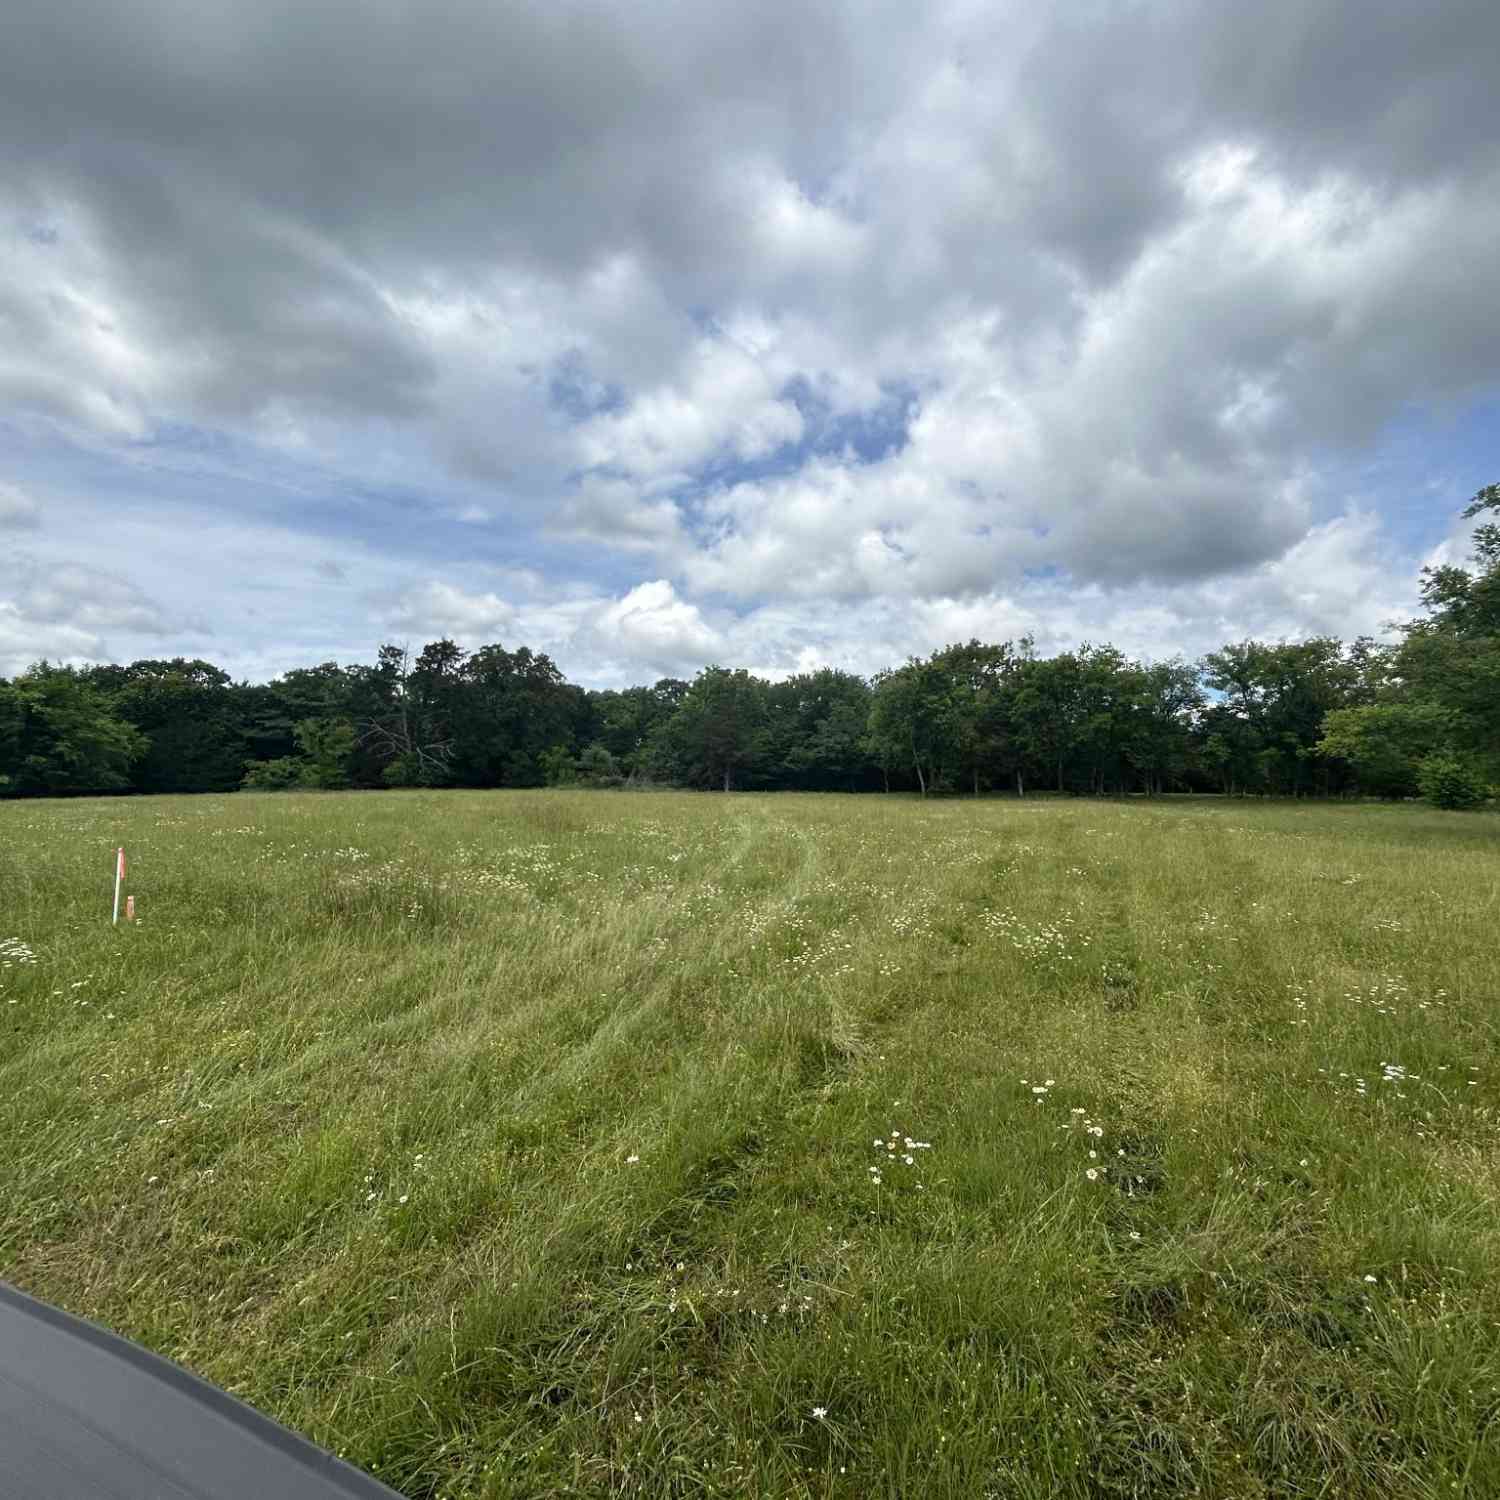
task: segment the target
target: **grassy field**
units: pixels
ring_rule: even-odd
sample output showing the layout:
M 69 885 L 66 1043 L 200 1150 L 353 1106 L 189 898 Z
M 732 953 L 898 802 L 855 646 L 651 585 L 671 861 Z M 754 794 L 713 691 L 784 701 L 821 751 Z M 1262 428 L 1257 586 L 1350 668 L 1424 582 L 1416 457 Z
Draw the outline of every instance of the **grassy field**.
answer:
M 414 1496 L 1500 1496 L 1500 817 L 1393 808 L 1181 801 L 1153 804 L 546 793 L 250 796 L 0 804 L 0 1276 L 174 1357 Z M 113 847 L 125 844 L 142 920 L 110 928 Z

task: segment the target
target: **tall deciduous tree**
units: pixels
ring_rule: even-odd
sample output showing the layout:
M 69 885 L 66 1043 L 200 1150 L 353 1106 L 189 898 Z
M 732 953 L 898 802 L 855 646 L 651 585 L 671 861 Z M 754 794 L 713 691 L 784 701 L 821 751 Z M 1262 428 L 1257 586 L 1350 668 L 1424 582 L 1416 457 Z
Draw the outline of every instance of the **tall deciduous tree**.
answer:
M 1312 778 L 1319 772 L 1314 757 L 1326 714 L 1370 700 L 1366 669 L 1369 654 L 1356 652 L 1329 636 L 1299 642 L 1268 643 L 1244 640 L 1204 657 L 1204 680 L 1217 699 L 1204 711 L 1204 727 L 1229 787 L 1296 796 L 1312 788 Z
M 903 667 L 876 674 L 869 718 L 869 740 L 883 763 L 893 766 L 903 765 L 913 772 L 922 796 L 938 788 L 959 754 L 951 679 L 939 664 L 912 658 Z
M 1413 796 L 1419 791 L 1421 762 L 1434 755 L 1451 753 L 1455 738 L 1456 718 L 1452 711 L 1434 702 L 1392 701 L 1337 709 L 1327 715 L 1317 749 L 1320 755 L 1344 761 L 1352 768 L 1362 792 L 1383 797 Z
M 797 674 L 767 689 L 771 712 L 782 728 L 779 763 L 774 770 L 782 783 L 817 790 L 839 789 L 854 790 L 861 784 L 870 760 L 866 737 L 871 692 L 865 681 L 857 675 L 826 667 L 812 673 Z
M 721 785 L 725 793 L 734 790 L 737 780 L 753 766 L 762 747 L 767 720 L 766 685 L 744 670 L 711 666 L 699 674 L 657 736 L 658 764 L 673 768 L 682 779 L 696 785 Z
M 248 756 L 240 701 L 227 673 L 206 660 L 178 658 L 167 660 L 142 659 L 125 666 L 95 666 L 82 674 L 108 695 L 115 713 L 142 733 L 147 747 L 133 765 L 130 782 L 135 790 L 150 793 L 233 790 L 239 785 Z
M 303 757 L 302 784 L 315 789 L 332 790 L 347 787 L 350 783 L 348 766 L 357 741 L 354 726 L 344 720 L 328 719 L 308 719 L 298 723 L 295 730 L 297 741 Z
M 1142 788 L 1148 796 L 1158 794 L 1186 773 L 1191 759 L 1192 738 L 1204 702 L 1198 667 L 1180 660 L 1128 667 L 1122 675 L 1126 709 L 1120 731 L 1119 752 L 1141 780 Z
M 1081 665 L 1077 654 L 1064 652 L 1054 658 L 1035 658 L 1023 664 L 1012 700 L 1019 741 L 1026 753 L 1050 773 L 1057 791 L 1064 791 L 1067 764 L 1079 745 L 1084 710 Z
M 579 698 L 549 656 L 523 646 L 511 651 L 496 643 L 478 648 L 462 667 L 462 709 L 457 719 L 454 772 L 466 785 L 531 786 L 543 784 L 548 775 L 546 756 L 560 749 L 566 755 L 576 741 Z
M 662 679 L 653 685 L 590 693 L 589 698 L 595 722 L 595 737 L 610 755 L 618 770 L 628 776 L 645 772 L 648 747 L 656 730 L 673 714 L 689 685 L 678 679 Z
M 943 678 L 947 690 L 939 724 L 950 740 L 947 754 L 955 768 L 956 776 L 970 785 L 976 797 L 984 786 L 1016 774 L 1019 780 L 1021 748 L 1017 736 L 1014 697 L 1022 662 L 1030 658 L 1031 640 L 993 645 L 972 640 L 943 647 L 929 658 L 929 667 Z
M 47 795 L 128 790 L 130 767 L 147 751 L 147 741 L 142 733 L 115 713 L 108 695 L 84 675 L 70 667 L 53 666 L 43 660 L 8 684 L 0 683 L 0 774 L 7 792 L 23 795 Z
M 1453 565 L 1423 569 L 1421 592 L 1426 617 L 1409 625 L 1394 662 L 1390 698 L 1439 706 L 1450 715 L 1450 749 L 1491 780 L 1500 779 L 1500 524 L 1485 520 L 1475 529 L 1470 568 Z M 1462 514 L 1469 519 L 1500 513 L 1499 483 L 1479 490 Z

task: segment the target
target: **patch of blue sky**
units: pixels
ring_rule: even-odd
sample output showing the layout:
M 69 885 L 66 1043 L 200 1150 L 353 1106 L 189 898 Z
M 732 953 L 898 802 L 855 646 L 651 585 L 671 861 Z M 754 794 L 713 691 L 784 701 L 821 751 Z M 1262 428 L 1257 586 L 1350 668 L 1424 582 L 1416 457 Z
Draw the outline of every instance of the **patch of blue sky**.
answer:
M 571 351 L 555 363 L 547 383 L 547 396 L 549 407 L 571 425 L 581 424 L 593 417 L 622 410 L 626 404 L 623 390 L 617 385 L 599 381 L 589 373 L 586 362 L 579 351 Z
M 447 483 L 441 487 L 363 482 L 250 444 L 214 429 L 182 424 L 160 427 L 148 438 L 125 445 L 96 446 L 73 443 L 53 433 L 42 439 L 0 422 L 0 443 L 11 457 L 10 475 L 40 497 L 58 496 L 74 520 L 89 511 L 122 519 L 129 514 L 173 518 L 189 531 L 215 516 L 243 527 L 268 526 L 294 534 L 321 548 L 353 545 L 437 571 L 457 560 L 500 567 L 576 571 L 587 549 L 543 537 L 488 487 Z M 607 586 L 614 568 L 590 566 L 589 573 Z M 481 512 L 488 519 L 464 520 Z
M 373 550 L 440 573 L 458 565 L 528 570 L 547 578 L 567 578 L 601 591 L 620 590 L 638 581 L 639 562 L 593 543 L 548 535 L 545 531 L 481 491 L 459 493 L 437 502 L 429 492 L 403 487 L 364 485 L 322 495 L 317 505 L 299 513 L 295 522 L 301 531 L 335 543 L 354 536 Z
M 1431 548 L 1454 528 L 1466 503 L 1482 486 L 1500 481 L 1500 391 L 1499 387 L 1482 398 L 1450 411 L 1434 412 L 1430 407 L 1412 406 L 1390 424 L 1372 452 L 1345 470 L 1349 498 L 1378 511 L 1388 536 L 1404 550 L 1419 553 Z
M 804 377 L 796 377 L 781 390 L 780 398 L 797 406 L 803 425 L 802 437 L 764 455 L 749 459 L 726 453 L 717 456 L 695 471 L 690 489 L 704 491 L 794 474 L 817 458 L 834 458 L 862 467 L 879 462 L 902 450 L 909 440 L 909 428 L 916 411 L 915 391 L 903 386 L 888 387 L 877 405 L 859 411 L 839 411 Z
M 909 429 L 917 409 L 916 387 L 898 383 L 883 387 L 881 400 L 870 409 L 838 412 L 813 383 L 800 376 L 787 383 L 780 396 L 796 405 L 804 424 L 804 437 L 795 447 L 802 461 L 817 455 L 850 453 L 862 464 L 876 463 L 903 449 L 909 440 Z

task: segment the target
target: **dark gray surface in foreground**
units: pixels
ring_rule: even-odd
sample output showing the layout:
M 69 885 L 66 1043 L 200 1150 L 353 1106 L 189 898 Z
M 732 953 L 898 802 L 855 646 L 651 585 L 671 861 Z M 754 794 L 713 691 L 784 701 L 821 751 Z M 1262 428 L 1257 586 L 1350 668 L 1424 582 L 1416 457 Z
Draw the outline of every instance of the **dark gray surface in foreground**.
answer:
M 184 1369 L 102 1329 L 35 1300 L 0 1281 L 0 1496 L 7 1500 L 339 1500 L 392 1500 L 394 1492 Z

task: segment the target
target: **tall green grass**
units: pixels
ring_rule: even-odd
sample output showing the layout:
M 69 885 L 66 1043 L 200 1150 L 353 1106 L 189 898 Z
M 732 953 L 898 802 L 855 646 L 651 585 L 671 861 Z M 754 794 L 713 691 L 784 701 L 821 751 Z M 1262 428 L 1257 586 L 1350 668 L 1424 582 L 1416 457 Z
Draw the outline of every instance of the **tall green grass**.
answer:
M 550 793 L 275 796 L 0 804 L 0 1275 L 187 1364 L 413 1496 L 1492 1496 L 1500 1493 L 1500 947 L 1500 818 L 1407 809 L 1198 801 L 1110 803 Z M 113 848 L 126 845 L 141 921 L 109 925 Z

